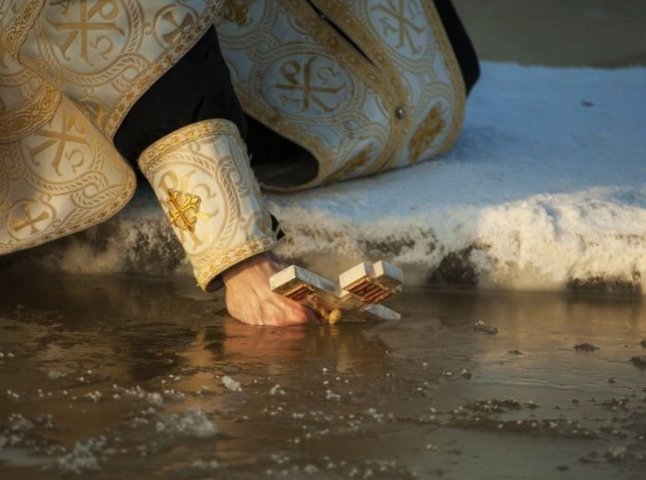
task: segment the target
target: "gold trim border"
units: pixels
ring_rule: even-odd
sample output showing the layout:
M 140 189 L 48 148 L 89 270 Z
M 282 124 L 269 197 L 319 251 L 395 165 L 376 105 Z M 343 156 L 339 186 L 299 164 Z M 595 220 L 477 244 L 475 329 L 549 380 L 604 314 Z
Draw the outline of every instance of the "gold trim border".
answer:
M 344 29 L 347 35 L 369 56 L 370 60 L 359 55 L 363 62 L 371 65 L 375 61 L 373 69 L 378 72 L 376 77 L 364 75 L 364 79 L 373 80 L 370 84 L 377 96 L 386 104 L 389 124 L 389 135 L 388 142 L 384 146 L 381 156 L 375 160 L 368 170 L 364 172 L 362 176 L 370 176 L 392 168 L 388 165 L 403 147 L 406 135 L 413 125 L 413 118 L 410 114 L 398 119 L 394 111 L 398 108 L 404 108 L 407 112 L 411 110 L 408 88 L 405 80 L 392 59 L 387 52 L 387 48 L 377 40 L 376 35 L 371 32 L 367 25 L 363 24 L 349 6 L 338 0 L 312 0 L 323 13 Z M 345 48 L 335 49 L 336 41 L 332 39 L 321 38 L 336 55 L 342 55 L 351 52 L 355 53 L 355 47 L 344 38 L 339 39 Z M 347 165 L 328 173 L 326 177 L 317 179 L 321 185 L 327 185 L 335 182 L 334 176 L 345 169 Z M 355 73 L 361 75 L 362 71 L 356 67 L 362 63 L 351 64 L 348 69 L 355 69 Z M 340 36 L 335 30 L 332 35 Z
M 310 34 L 341 64 L 351 71 L 383 100 L 390 112 L 390 129 L 389 140 L 381 156 L 364 176 L 374 175 L 398 167 L 390 163 L 404 147 L 407 136 L 402 133 L 411 132 L 413 118 L 410 114 L 403 119 L 395 118 L 394 109 L 399 105 L 410 111 L 410 100 L 397 70 L 385 49 L 371 35 L 365 26 L 352 21 L 348 16 L 338 15 L 346 7 L 338 0 L 312 0 L 322 13 L 328 15 L 351 32 L 351 37 L 365 50 L 370 52 L 376 65 L 372 65 L 350 47 L 345 38 L 341 38 L 307 5 L 303 5 L 297 0 L 282 0 L 283 5 L 296 20 L 307 26 Z M 319 166 L 316 178 L 301 185 L 288 187 L 262 186 L 265 190 L 283 193 L 304 190 L 338 181 L 337 174 L 345 168 L 332 169 L 333 161 L 330 150 L 299 125 L 292 124 L 234 85 L 236 92 L 246 112 L 269 128 L 292 141 L 311 153 L 317 160 Z M 434 36 L 448 72 L 453 91 L 455 112 L 443 143 L 433 158 L 438 157 L 452 148 L 460 134 L 465 119 L 466 88 L 457 58 L 436 8 L 430 1 L 422 1 L 424 12 L 433 29 Z M 418 162 L 410 161 L 409 166 Z M 389 79 L 384 83 L 382 77 Z
M 177 41 L 162 54 L 143 72 L 134 80 L 132 88 L 115 102 L 112 112 L 106 121 L 103 130 L 108 138 L 112 139 L 126 116 L 129 110 L 144 93 L 185 54 L 192 48 L 213 24 L 225 0 L 210 0 L 208 7 L 191 29 L 181 35 Z
M 20 11 L 13 20 L 10 26 L 2 35 L 1 41 L 6 47 L 6 51 L 16 57 L 18 57 L 19 51 L 37 17 L 39 16 L 44 4 L 45 0 L 28 0 Z
M 95 135 L 99 143 L 97 147 L 102 149 L 106 162 L 111 161 L 115 167 L 123 173 L 124 183 L 114 186 L 120 192 L 115 194 L 110 205 L 96 213 L 91 220 L 85 223 L 72 223 L 64 224 L 48 234 L 16 244 L 8 245 L 0 242 L 0 256 L 22 251 L 31 248 L 80 232 L 87 230 L 112 218 L 128 204 L 136 192 L 136 176 L 134 170 L 123 160 L 95 126 L 88 119 L 88 124 L 94 131 L 89 135 Z M 78 108 L 64 96 L 58 108 L 78 110 Z M 0 148 L 8 148 L 3 145 L 0 144 Z
M 61 103 L 62 95 L 57 89 L 47 84 L 43 84 L 35 96 L 19 107 L 8 111 L 0 116 L 0 144 L 12 143 L 19 140 L 40 128 L 50 121 L 58 109 Z
M 223 119 L 209 119 L 186 126 L 163 137 L 155 142 L 143 151 L 138 160 L 138 163 L 145 176 L 161 157 L 180 148 L 186 144 L 200 139 L 206 137 L 210 137 L 216 135 L 231 135 L 240 139 L 239 131 L 237 127 L 233 122 Z
M 455 113 L 451 127 L 451 131 L 446 137 L 444 143 L 438 152 L 436 157 L 446 152 L 452 148 L 460 134 L 464 123 L 466 106 L 466 86 L 457 57 L 449 39 L 447 32 L 434 4 L 429 1 L 423 1 L 422 4 L 433 26 L 437 32 L 436 38 L 444 57 L 445 63 L 450 74 L 455 91 L 455 98 L 456 102 Z
M 374 65 L 353 48 L 350 43 L 325 21 L 321 17 L 312 6 L 300 0 L 282 0 L 282 5 L 294 19 L 306 28 L 308 32 L 324 50 L 345 68 L 348 73 L 353 74 L 385 104 L 386 110 L 390 112 L 388 141 L 377 163 L 379 172 L 383 165 L 387 165 L 403 141 L 403 133 L 408 128 L 412 120 L 408 118 L 403 120 L 395 118 L 394 111 L 402 101 L 408 110 L 407 94 L 403 82 L 397 74 L 394 66 L 385 61 L 384 49 L 372 41 L 364 28 L 359 28 L 356 23 L 352 23 L 353 32 L 375 52 L 375 56 L 384 61 L 378 65 Z M 318 161 L 318 170 L 316 178 L 301 185 L 288 187 L 264 186 L 265 190 L 277 192 L 289 192 L 300 191 L 331 183 L 329 179 L 345 166 L 339 165 L 335 170 L 333 152 L 305 128 L 286 120 L 275 111 L 263 105 L 261 101 L 246 94 L 236 86 L 236 92 L 246 112 L 272 130 L 285 137 L 311 153 Z M 332 0 L 329 5 L 327 2 L 315 2 L 320 11 L 332 14 L 331 8 L 346 8 Z M 383 81 L 384 75 L 389 80 Z M 339 18 L 342 22 L 347 19 Z

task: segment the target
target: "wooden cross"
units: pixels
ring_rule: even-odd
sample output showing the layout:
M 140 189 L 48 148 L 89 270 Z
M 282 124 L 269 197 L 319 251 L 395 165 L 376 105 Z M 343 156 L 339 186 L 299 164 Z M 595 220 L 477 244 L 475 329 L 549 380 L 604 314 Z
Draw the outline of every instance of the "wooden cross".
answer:
M 348 270 L 340 275 L 338 285 L 303 268 L 293 265 L 272 276 L 269 281 L 272 291 L 310 307 L 329 324 L 334 324 L 341 320 L 371 319 L 386 320 L 400 320 L 399 314 L 380 304 L 385 299 L 400 291 L 403 277 L 400 269 L 384 261 L 380 261 L 373 264 L 362 263 Z

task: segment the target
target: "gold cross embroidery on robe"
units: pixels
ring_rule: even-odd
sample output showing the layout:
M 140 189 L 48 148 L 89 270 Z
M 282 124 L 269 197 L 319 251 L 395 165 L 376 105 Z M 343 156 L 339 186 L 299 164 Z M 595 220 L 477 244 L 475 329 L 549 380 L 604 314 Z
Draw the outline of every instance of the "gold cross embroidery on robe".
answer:
M 228 11 L 225 15 L 225 18 L 229 21 L 237 23 L 240 27 L 245 26 L 248 22 L 249 5 L 244 2 L 238 3 L 234 0 L 226 0 L 226 6 L 228 7 Z
M 172 224 L 179 229 L 194 232 L 198 217 L 201 200 L 199 196 L 174 190 L 167 190 L 168 196 L 167 202 L 168 206 L 168 213 Z

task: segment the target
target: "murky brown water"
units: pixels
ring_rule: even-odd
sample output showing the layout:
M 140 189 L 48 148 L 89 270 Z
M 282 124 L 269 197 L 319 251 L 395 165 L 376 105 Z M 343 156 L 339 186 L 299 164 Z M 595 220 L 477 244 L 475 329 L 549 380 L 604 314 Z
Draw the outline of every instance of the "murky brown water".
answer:
M 256 478 L 642 478 L 646 463 L 646 372 L 629 359 L 646 353 L 646 311 L 639 299 L 566 297 L 561 295 L 480 293 L 473 291 L 407 291 L 390 305 L 403 313 L 403 320 L 394 324 L 347 324 L 336 327 L 248 328 L 225 317 L 221 295 L 205 299 L 187 280 L 157 281 L 145 278 L 4 278 L 0 283 L 0 478 L 63 478 L 79 472 L 82 477 L 131 479 Z M 499 330 L 492 336 L 472 328 L 478 320 Z M 573 348 L 587 341 L 599 349 L 589 352 Z

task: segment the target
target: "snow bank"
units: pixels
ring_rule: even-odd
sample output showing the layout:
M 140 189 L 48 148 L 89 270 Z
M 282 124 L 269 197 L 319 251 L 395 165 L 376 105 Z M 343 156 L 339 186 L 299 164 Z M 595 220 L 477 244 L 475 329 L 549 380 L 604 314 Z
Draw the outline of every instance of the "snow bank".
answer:
M 270 206 L 289 234 L 289 241 L 280 248 L 284 255 L 330 266 L 328 259 L 318 262 L 321 250 L 345 257 L 343 266 L 363 256 L 373 258 L 386 257 L 403 266 L 412 284 L 430 280 L 451 283 L 475 283 L 488 287 L 523 289 L 551 289 L 617 286 L 640 291 L 640 277 L 646 272 L 646 69 L 605 70 L 585 69 L 556 69 L 484 63 L 482 80 L 471 96 L 464 132 L 455 149 L 440 160 L 371 178 L 341 184 L 292 196 L 272 196 Z
M 483 63 L 483 77 L 470 98 L 464 132 L 455 148 L 441 159 L 394 172 L 293 195 L 270 195 L 268 204 L 288 235 L 278 251 L 288 259 L 302 261 L 324 274 L 335 274 L 363 258 L 386 258 L 404 267 L 408 284 L 455 283 L 513 289 L 616 289 L 641 293 L 641 278 L 646 272 L 646 68 L 616 70 L 564 69 Z M 18 255 L 13 263 L 34 263 L 52 269 L 88 273 L 130 271 L 161 273 L 190 271 L 155 202 L 144 195 L 113 221 L 69 239 Z

